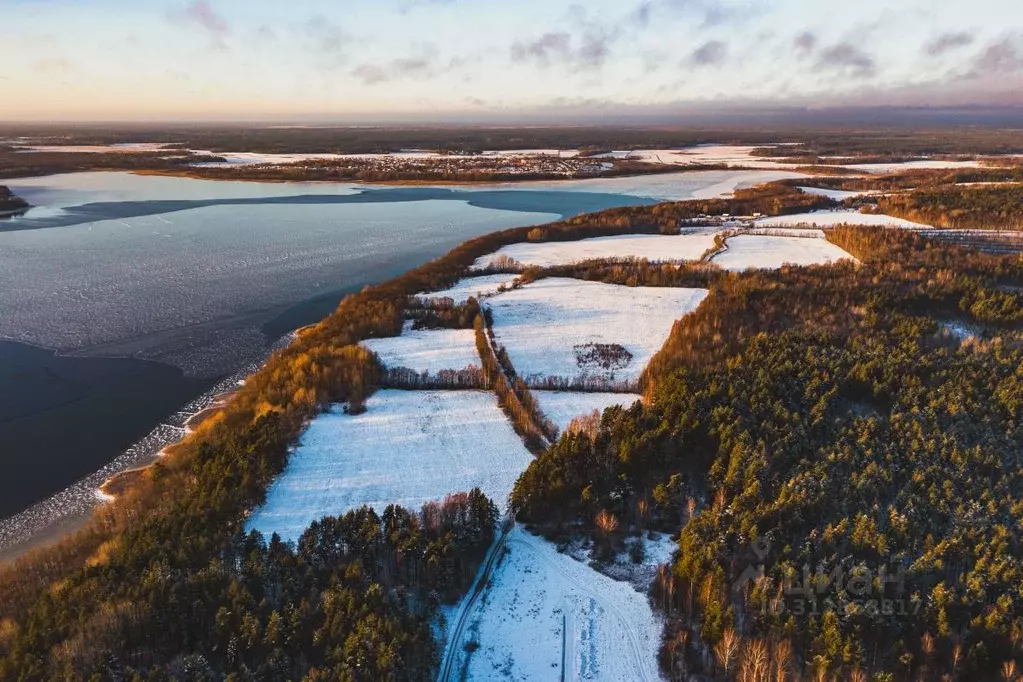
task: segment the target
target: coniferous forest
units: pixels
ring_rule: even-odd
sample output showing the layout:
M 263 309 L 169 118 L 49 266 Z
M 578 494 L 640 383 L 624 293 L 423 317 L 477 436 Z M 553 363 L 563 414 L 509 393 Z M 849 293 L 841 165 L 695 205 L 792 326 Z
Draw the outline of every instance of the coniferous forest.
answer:
M 895 230 L 844 228 L 831 231 L 829 238 L 861 259 L 862 265 L 797 268 L 722 277 L 710 284 L 710 299 L 679 323 L 646 374 L 648 405 L 607 410 L 596 430 L 571 432 L 539 457 L 520 479 L 512 496 L 519 516 L 554 537 L 581 531 L 591 534 L 599 546 L 622 545 L 633 534 L 656 529 L 680 534 L 675 563 L 659 575 L 651 598 L 667 619 L 661 664 L 673 680 L 700 673 L 720 679 L 996 679 L 1019 664 L 1023 639 L 1023 468 L 1023 326 L 1023 264 L 1018 256 L 981 256 Z M 633 268 L 638 280 L 658 271 Z

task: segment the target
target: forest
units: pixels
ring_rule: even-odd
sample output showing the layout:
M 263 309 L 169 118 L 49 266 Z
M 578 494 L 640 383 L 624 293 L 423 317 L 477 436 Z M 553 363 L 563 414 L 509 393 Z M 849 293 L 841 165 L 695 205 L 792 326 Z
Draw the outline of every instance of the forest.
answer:
M 891 126 L 852 130 L 830 129 L 822 130 L 802 129 L 798 137 L 801 144 L 799 150 L 802 161 L 809 164 L 833 161 L 849 163 L 849 157 L 855 157 L 857 163 L 906 161 L 926 156 L 943 156 L 1006 155 L 1023 153 L 1023 147 L 1018 130 L 987 127 L 924 128 Z M 793 150 L 782 147 L 766 147 L 757 151 L 760 155 L 769 157 L 790 156 Z
M 729 679 L 763 654 L 794 674 L 879 672 L 901 680 L 947 672 L 979 680 L 1019 658 L 1021 551 L 1020 411 L 1023 406 L 1021 268 L 1019 257 L 992 258 L 894 231 L 838 229 L 828 236 L 863 263 L 729 275 L 700 264 L 681 268 L 638 262 L 581 264 L 573 276 L 632 285 L 709 287 L 711 295 L 695 313 L 681 320 L 643 378 L 649 405 L 607 411 L 594 428 L 572 429 L 540 454 L 515 487 L 518 517 L 554 536 L 586 531 L 610 550 L 646 527 L 681 533 L 682 558 L 659 578 L 653 597 L 668 620 L 662 664 L 672 675 L 703 670 Z M 465 588 L 494 533 L 496 510 L 476 491 L 421 510 L 360 510 L 313 526 L 295 546 L 243 533 L 245 518 L 262 500 L 308 420 L 334 403 L 358 412 L 372 392 L 392 379 L 359 341 L 399 334 L 407 316 L 426 326 L 476 328 L 478 343 L 487 344 L 481 381 L 504 384 L 505 404 L 536 437 L 552 435 L 528 393 L 490 342 L 483 305 L 424 307 L 412 297 L 452 286 L 478 258 L 515 242 L 562 240 L 630 233 L 676 233 L 680 219 L 707 213 L 795 213 L 835 203 L 782 185 L 739 191 L 735 198 L 616 209 L 536 227 L 510 229 L 475 238 L 413 271 L 345 298 L 336 311 L 272 356 L 227 403 L 74 536 L 0 569 L 0 679 L 283 679 L 417 680 L 433 676 L 439 654 L 429 629 L 438 603 L 453 601 Z M 803 619 L 775 611 L 777 589 L 806 563 L 824 570 L 904 566 L 905 605 L 920 617 L 838 613 L 826 605 L 851 601 L 834 585 L 821 597 L 821 615 Z M 764 547 L 762 580 L 738 593 L 728 588 Z M 975 338 L 957 339 L 953 324 L 978 330 Z
M 975 168 L 960 168 L 952 170 L 935 169 L 927 170 L 910 170 L 888 175 L 858 175 L 849 177 L 841 176 L 821 176 L 779 181 L 783 184 L 791 186 L 803 186 L 862 192 L 876 191 L 881 192 L 896 192 L 921 188 L 930 188 L 969 183 L 993 183 L 1012 182 L 1023 183 L 1023 167 L 1018 164 Z
M 517 516 L 557 540 L 583 531 L 607 557 L 647 529 L 671 532 L 680 538 L 675 563 L 654 582 L 651 599 L 667 620 L 660 662 L 671 680 L 704 674 L 720 680 L 862 679 L 867 680 L 1012 679 L 1023 660 L 1023 503 L 1021 410 L 1023 402 L 1023 263 L 1018 256 L 991 257 L 932 242 L 911 233 L 871 228 L 839 228 L 827 237 L 856 256 L 862 263 L 708 277 L 710 296 L 698 310 L 680 321 L 644 376 L 647 404 L 607 410 L 597 426 L 568 433 L 532 463 L 512 492 Z M 614 279 L 656 286 L 669 282 L 661 268 L 617 264 Z M 958 337 L 957 324 L 973 330 L 974 336 Z M 677 277 L 690 282 L 698 272 Z M 600 277 L 596 263 L 586 270 Z
M 879 212 L 943 228 L 991 229 L 1018 230 L 1023 226 L 1023 216 L 1020 209 L 1023 204 L 1023 184 L 1001 185 L 949 186 L 923 189 L 880 197 L 876 206 Z
M 166 152 L 137 152 L 129 153 L 113 152 L 107 153 L 50 151 L 23 153 L 0 144 L 0 178 L 13 178 L 43 176 L 62 173 L 96 171 L 188 171 L 190 163 L 216 161 L 219 157 L 189 155 L 168 156 Z

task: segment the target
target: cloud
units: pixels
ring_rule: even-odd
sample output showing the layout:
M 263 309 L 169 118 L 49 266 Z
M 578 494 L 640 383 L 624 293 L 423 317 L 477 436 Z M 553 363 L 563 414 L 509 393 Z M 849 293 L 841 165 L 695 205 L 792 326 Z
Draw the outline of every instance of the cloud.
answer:
M 805 54 L 813 51 L 816 47 L 818 42 L 815 34 L 809 31 L 804 31 L 795 37 L 793 43 L 797 51 Z
M 873 58 L 863 50 L 849 42 L 843 42 L 832 46 L 821 52 L 814 67 L 816 71 L 831 70 L 844 70 L 857 77 L 868 77 L 876 74 L 876 64 Z
M 548 66 L 554 61 L 560 59 L 568 59 L 571 53 L 571 36 L 565 32 L 550 32 L 530 41 L 516 41 L 511 47 L 511 57 L 514 62 L 523 62 L 534 61 L 544 67 Z
M 630 13 L 628 17 L 629 22 L 640 28 L 646 28 L 649 26 L 654 6 L 654 3 L 648 0 L 639 4 Z
M 313 15 L 300 27 L 299 37 L 306 48 L 323 68 L 328 69 L 335 68 L 348 62 L 349 48 L 354 41 L 353 37 L 340 26 L 332 22 L 322 15 Z
M 709 27 L 732 23 L 742 23 L 752 18 L 763 11 L 765 3 L 760 2 L 748 4 L 727 3 L 720 0 L 653 0 L 645 4 L 651 5 L 651 10 L 659 7 L 673 12 L 699 16 L 702 22 L 702 27 Z
M 429 77 L 433 75 L 433 61 L 426 57 L 417 57 L 413 58 L 400 58 L 392 60 L 382 65 L 370 64 L 361 64 L 352 69 L 351 75 L 368 85 L 374 85 L 394 80 L 411 77 Z
M 194 0 L 183 10 L 183 17 L 187 20 L 200 26 L 206 30 L 213 36 L 219 39 L 224 37 L 229 31 L 229 27 L 225 19 L 215 11 L 208 0 Z
M 970 33 L 963 31 L 961 32 L 948 32 L 940 35 L 925 45 L 924 49 L 926 53 L 932 56 L 939 56 L 946 53 L 971 44 L 974 42 L 974 36 Z
M 689 63 L 699 66 L 708 66 L 720 64 L 726 60 L 728 53 L 728 47 L 723 41 L 713 40 L 705 43 L 693 51 L 688 58 Z
M 428 44 L 421 47 L 416 55 L 392 59 L 381 63 L 363 63 L 356 66 L 350 71 L 351 75 L 366 85 L 374 85 L 386 82 L 410 78 L 429 79 L 462 67 L 466 62 L 465 58 L 457 56 L 441 59 L 439 49 L 434 45 Z
M 1006 38 L 1001 41 L 991 45 L 980 54 L 975 61 L 973 70 L 974 74 L 1012 73 L 1023 69 L 1023 57 L 1019 39 Z
M 613 45 L 620 35 L 616 32 L 607 30 L 599 26 L 587 23 L 580 34 L 576 37 L 565 31 L 545 33 L 532 40 L 517 41 L 511 45 L 510 56 L 514 63 L 534 63 L 543 68 L 558 64 L 564 64 L 575 70 L 592 70 L 599 69 L 611 55 Z

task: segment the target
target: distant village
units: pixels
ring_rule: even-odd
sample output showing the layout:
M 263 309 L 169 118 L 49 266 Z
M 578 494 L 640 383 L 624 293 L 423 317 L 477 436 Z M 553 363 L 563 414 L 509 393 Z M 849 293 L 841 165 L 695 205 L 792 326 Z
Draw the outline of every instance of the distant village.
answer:
M 401 154 L 342 156 L 337 158 L 300 162 L 292 165 L 314 169 L 330 168 L 345 173 L 368 172 L 394 174 L 422 173 L 460 175 L 484 174 L 535 176 L 557 176 L 570 177 L 593 176 L 614 170 L 615 161 L 580 157 L 565 157 L 543 154 L 534 154 L 518 156 L 481 154 L 475 155 Z

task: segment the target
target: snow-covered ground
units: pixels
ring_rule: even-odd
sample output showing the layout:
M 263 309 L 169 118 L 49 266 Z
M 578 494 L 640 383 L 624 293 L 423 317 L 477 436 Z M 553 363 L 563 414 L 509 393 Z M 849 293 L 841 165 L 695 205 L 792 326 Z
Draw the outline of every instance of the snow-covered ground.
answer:
M 381 512 L 391 502 L 415 509 L 428 501 L 442 498 L 447 494 L 479 487 L 502 508 L 515 481 L 532 458 L 500 409 L 493 393 L 481 391 L 415 391 L 380 390 L 367 400 L 367 412 L 352 416 L 335 409 L 312 420 L 284 471 L 269 489 L 265 505 L 253 513 L 247 525 L 267 536 L 276 531 L 284 540 L 296 540 L 312 521 L 367 505 Z
M 505 544 L 508 551 L 492 575 L 491 583 L 469 616 L 469 623 L 461 641 L 452 643 L 458 656 L 455 677 L 464 669 L 466 680 L 566 680 L 649 681 L 662 679 L 656 661 L 662 626 L 643 593 L 637 592 L 630 584 L 614 580 L 559 552 L 552 544 L 517 527 L 511 530 Z M 472 642 L 479 646 L 472 654 L 465 651 L 465 644 Z
M 859 192 L 825 188 L 801 186 L 797 188 L 807 194 L 822 196 L 838 201 L 842 201 L 846 199 L 875 194 L 876 192 L 871 191 Z
M 871 163 L 844 165 L 843 168 L 857 170 L 872 174 L 883 174 L 894 173 L 907 170 L 975 168 L 981 167 L 977 160 L 957 161 L 950 161 L 930 159 L 912 161 L 895 163 Z
M 483 276 L 463 278 L 451 288 L 434 292 L 425 292 L 418 294 L 419 297 L 428 299 L 451 298 L 455 304 L 463 304 L 471 297 L 489 296 L 497 293 L 501 286 L 510 287 L 516 276 L 508 274 L 496 274 Z
M 342 155 L 330 153 L 269 153 L 237 152 L 217 152 L 206 150 L 187 150 L 194 154 L 204 156 L 216 156 L 224 159 L 223 161 L 194 163 L 190 165 L 198 167 L 243 166 L 271 164 L 286 164 L 314 160 L 332 160 L 342 158 Z
M 473 268 L 480 269 L 487 267 L 496 259 L 502 256 L 511 258 L 521 264 L 545 267 L 570 264 L 592 259 L 621 258 L 642 258 L 652 261 L 685 261 L 698 260 L 703 253 L 714 246 L 714 232 L 686 235 L 629 235 L 602 237 L 562 242 L 524 243 L 513 244 L 502 248 L 495 253 L 481 257 L 474 263 Z
M 617 405 L 628 407 L 642 398 L 639 394 L 623 393 L 572 392 L 561 392 L 533 390 L 532 394 L 536 398 L 543 413 L 549 419 L 557 426 L 560 432 L 564 432 L 568 425 L 574 418 L 590 414 L 595 410 L 602 412 L 607 408 Z
M 808 175 L 780 169 L 762 170 L 681 171 L 677 173 L 665 173 L 628 176 L 562 180 L 533 181 L 480 186 L 452 185 L 448 187 L 462 191 L 485 191 L 495 189 L 521 191 L 535 190 L 576 191 L 620 194 L 662 200 L 712 199 L 731 196 L 736 190 L 778 180 L 804 178 Z
M 654 581 L 660 565 L 670 563 L 678 546 L 676 539 L 670 535 L 661 533 L 644 534 L 640 537 L 630 537 L 625 540 L 624 549 L 616 556 L 614 561 L 600 566 L 600 572 L 616 580 L 631 584 L 637 590 L 647 594 Z M 643 545 L 643 556 L 641 561 L 637 563 L 632 560 L 631 545 L 637 542 Z M 592 553 L 592 544 L 585 550 L 577 549 L 571 553 L 577 559 L 589 561 Z
M 822 238 L 749 235 L 742 235 L 727 239 L 727 249 L 715 255 L 712 262 L 727 270 L 740 271 L 750 268 L 776 269 L 786 264 L 795 265 L 804 265 L 825 264 L 853 257 L 841 248 Z
M 696 309 L 708 293 L 705 289 L 630 287 L 563 278 L 547 278 L 490 299 L 489 304 L 493 312 L 495 334 L 499 343 L 506 347 L 517 372 L 526 379 L 543 377 L 600 378 L 616 381 L 635 382 L 650 359 L 662 346 L 676 320 Z M 576 353 L 587 353 L 586 344 L 619 344 L 634 356 L 626 365 L 608 369 L 589 362 L 579 363 Z
M 825 227 L 843 224 L 870 226 L 888 226 L 914 229 L 925 228 L 929 226 L 895 217 L 882 214 L 866 214 L 851 210 L 842 211 L 822 211 L 789 215 L 775 216 L 758 219 L 755 225 L 762 226 L 808 226 Z
M 709 144 L 686 148 L 665 150 L 638 150 L 630 153 L 627 158 L 652 163 L 683 165 L 710 165 L 725 164 L 729 166 L 739 166 L 758 169 L 791 169 L 793 164 L 767 157 L 755 156 L 751 153 L 758 148 L 773 147 L 777 145 L 763 145 L 755 146 Z
M 383 365 L 388 368 L 406 367 L 421 373 L 425 371 L 435 374 L 442 370 L 461 370 L 471 365 L 480 366 L 481 362 L 475 344 L 474 329 L 465 329 L 411 330 L 411 323 L 407 323 L 401 336 L 366 340 L 361 344 L 378 355 Z

